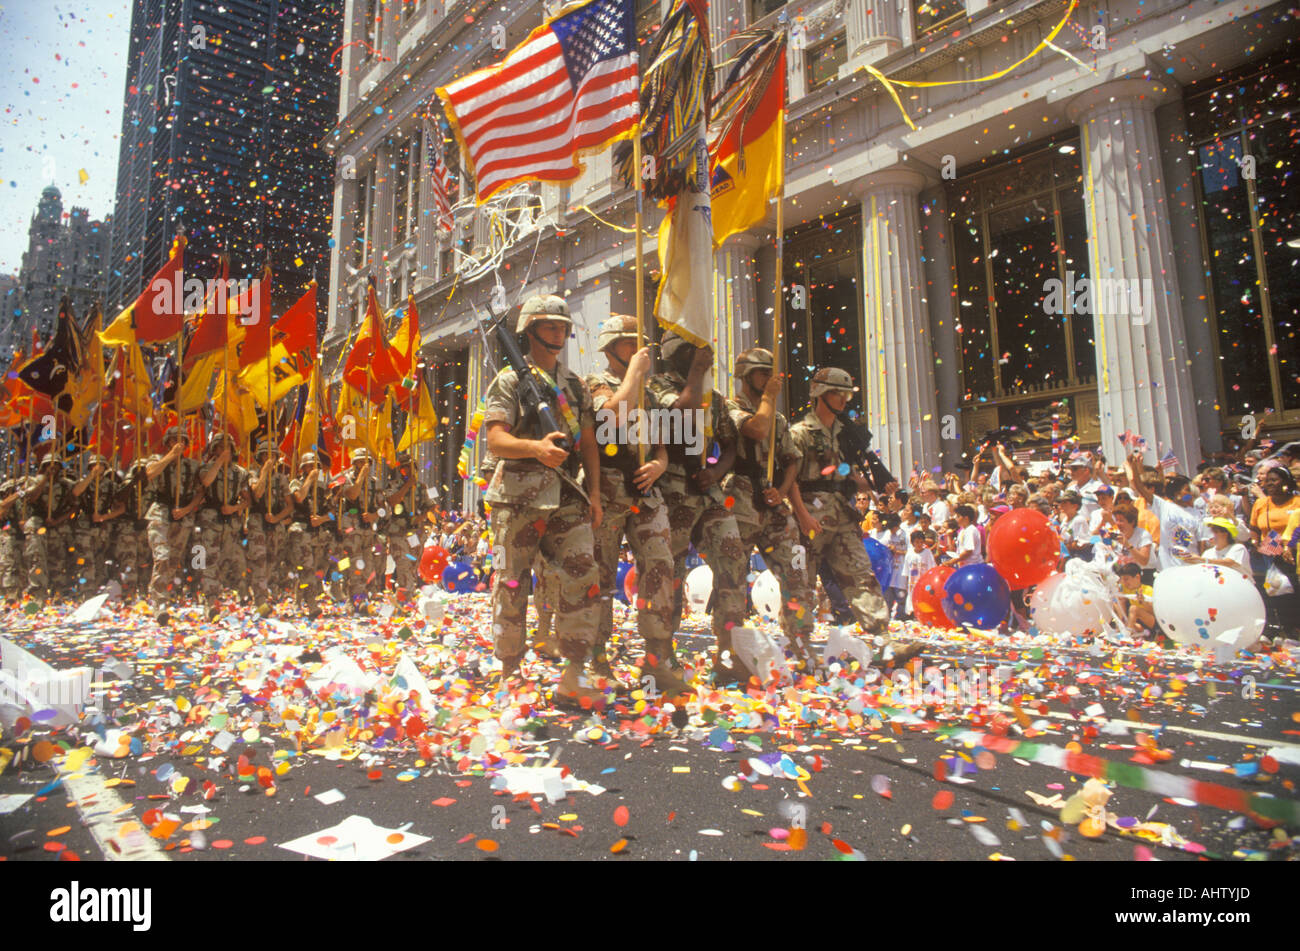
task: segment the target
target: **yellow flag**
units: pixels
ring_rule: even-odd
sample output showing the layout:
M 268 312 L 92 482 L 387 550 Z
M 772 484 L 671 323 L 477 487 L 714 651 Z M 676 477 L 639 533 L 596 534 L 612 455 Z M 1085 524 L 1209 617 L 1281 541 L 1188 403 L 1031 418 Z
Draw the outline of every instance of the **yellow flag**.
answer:
M 372 423 L 368 448 L 380 459 L 392 466 L 396 466 L 396 452 L 392 432 L 392 398 L 390 394 L 385 400 L 381 410 L 372 414 Z
M 419 381 L 417 385 L 419 391 L 417 412 L 408 415 L 405 431 L 397 447 L 401 451 L 409 451 L 414 445 L 434 439 L 437 434 L 437 417 L 433 407 L 427 387 L 423 381 Z

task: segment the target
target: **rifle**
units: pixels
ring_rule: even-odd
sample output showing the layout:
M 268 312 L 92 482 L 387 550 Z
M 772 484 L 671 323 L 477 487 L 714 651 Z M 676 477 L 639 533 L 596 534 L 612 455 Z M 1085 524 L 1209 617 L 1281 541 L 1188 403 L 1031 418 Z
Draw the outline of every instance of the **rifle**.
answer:
M 864 423 L 844 411 L 836 414 L 843 427 L 840 444 L 850 464 L 857 467 L 876 491 L 882 491 L 887 484 L 897 481 L 870 447 L 873 436 Z M 847 492 L 852 483 L 845 483 Z

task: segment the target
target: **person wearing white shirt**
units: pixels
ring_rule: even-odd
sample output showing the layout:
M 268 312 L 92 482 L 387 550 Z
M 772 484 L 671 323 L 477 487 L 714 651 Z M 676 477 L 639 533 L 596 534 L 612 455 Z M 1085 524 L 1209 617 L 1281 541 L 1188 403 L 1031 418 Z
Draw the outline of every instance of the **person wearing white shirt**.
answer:
M 1202 521 L 1193 503 L 1195 496 L 1190 480 L 1185 476 L 1176 474 L 1165 480 L 1165 498 L 1157 496 L 1141 479 L 1139 474 L 1143 453 L 1139 450 L 1125 460 L 1130 486 L 1137 492 L 1160 521 L 1160 539 L 1158 557 L 1158 568 L 1163 569 L 1190 563 L 1185 560 L 1187 555 L 1195 555 Z
M 921 486 L 925 512 L 930 516 L 932 525 L 939 526 L 945 524 L 950 516 L 950 510 L 946 501 L 941 495 L 939 486 L 932 481 L 928 481 Z
M 898 514 L 886 512 L 883 516 L 883 528 L 873 533 L 873 537 L 880 543 L 889 549 L 892 556 L 892 569 L 888 584 L 883 593 L 892 617 L 895 613 L 895 606 L 904 603 L 906 585 L 904 569 L 904 562 L 908 548 L 908 535 L 903 531 Z
M 979 530 L 975 523 L 976 514 L 972 506 L 964 504 L 957 506 L 955 511 L 959 528 L 954 555 L 947 563 L 955 568 L 983 563 L 983 545 Z
M 1062 530 L 1061 538 L 1071 558 L 1079 558 L 1091 561 L 1092 553 L 1091 533 L 1089 529 L 1089 518 L 1081 512 L 1081 499 L 1078 493 L 1072 490 L 1066 490 L 1060 497 L 1057 502 Z
M 1234 521 L 1224 517 L 1217 517 L 1207 520 L 1206 525 L 1213 537 L 1212 545 L 1198 558 L 1194 556 L 1185 559 L 1190 562 L 1227 567 L 1238 570 L 1248 578 L 1252 577 L 1248 553 L 1244 545 L 1235 542 L 1238 532 Z
M 1092 476 L 1092 464 L 1087 454 L 1080 453 L 1071 456 L 1067 464 L 1070 472 L 1071 481 L 1066 488 L 1077 493 L 1080 498 L 1080 512 L 1088 519 L 1098 507 L 1096 492 L 1104 484 Z
M 906 598 L 905 609 L 908 616 L 914 615 L 913 600 L 913 593 L 918 579 L 936 565 L 933 553 L 926 545 L 925 532 L 915 529 L 910 536 L 911 547 L 904 560 L 903 567 L 906 585 Z

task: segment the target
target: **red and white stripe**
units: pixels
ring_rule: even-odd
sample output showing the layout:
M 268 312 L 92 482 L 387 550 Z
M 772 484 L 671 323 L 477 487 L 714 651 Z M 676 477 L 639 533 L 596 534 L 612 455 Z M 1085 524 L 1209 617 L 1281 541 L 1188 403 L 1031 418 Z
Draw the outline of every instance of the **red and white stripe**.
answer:
M 457 122 L 475 171 L 478 201 L 485 200 L 498 190 L 519 180 L 572 181 L 580 172 L 575 160 L 580 150 L 598 148 L 612 138 L 632 128 L 638 115 L 639 85 L 637 54 L 633 52 L 599 63 L 588 72 L 578 90 L 572 87 L 558 38 L 549 28 L 541 28 L 497 65 L 468 75 L 445 88 L 445 100 Z
M 426 128 L 426 139 L 430 172 L 431 196 L 436 209 L 438 226 L 441 230 L 449 232 L 453 230 L 454 223 L 451 208 L 451 176 L 445 161 L 441 129 L 434 123 L 432 128 Z

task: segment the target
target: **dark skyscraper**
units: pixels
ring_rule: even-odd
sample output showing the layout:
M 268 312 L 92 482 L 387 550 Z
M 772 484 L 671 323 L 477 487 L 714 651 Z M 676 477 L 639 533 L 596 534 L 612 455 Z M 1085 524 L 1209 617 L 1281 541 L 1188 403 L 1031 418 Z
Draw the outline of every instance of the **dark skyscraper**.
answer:
M 130 303 L 164 260 L 178 230 L 187 235 L 186 277 L 213 277 L 218 252 L 229 249 L 232 278 L 255 278 L 269 255 L 273 272 L 273 310 L 280 314 L 316 273 L 323 315 L 327 281 L 334 162 L 316 146 L 337 121 L 338 77 L 329 60 L 342 34 L 342 0 L 138 0 L 132 21 L 113 235 L 107 276 L 109 309 Z

